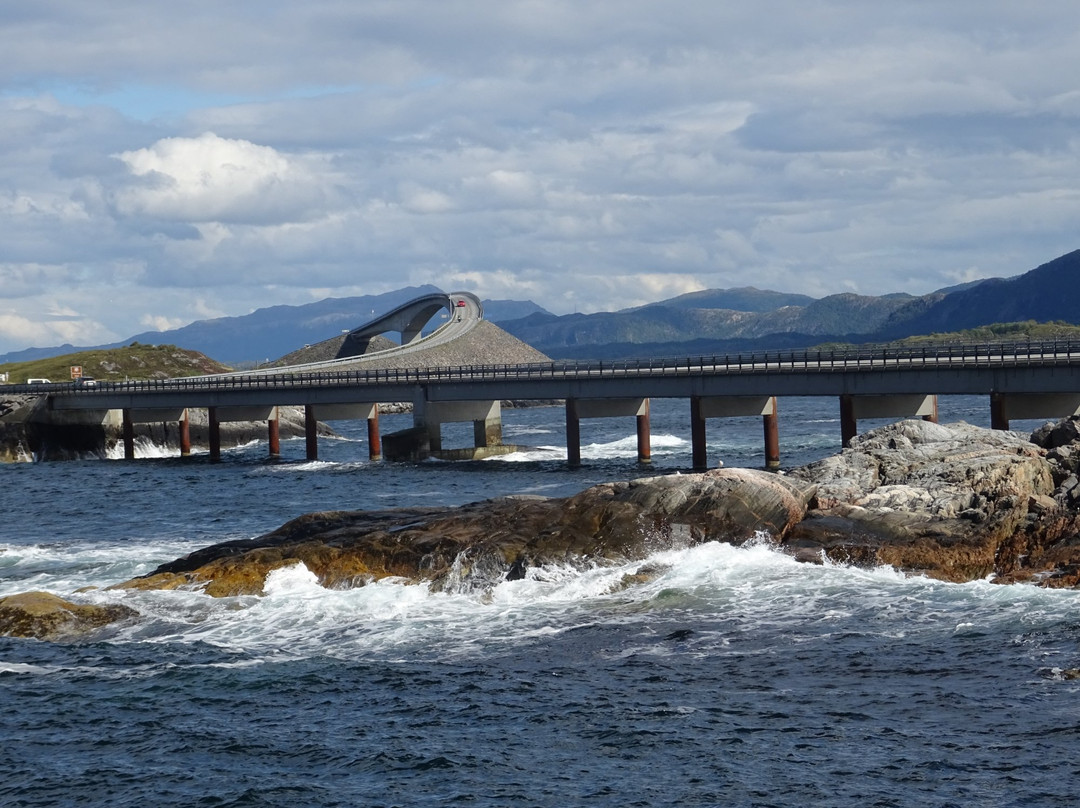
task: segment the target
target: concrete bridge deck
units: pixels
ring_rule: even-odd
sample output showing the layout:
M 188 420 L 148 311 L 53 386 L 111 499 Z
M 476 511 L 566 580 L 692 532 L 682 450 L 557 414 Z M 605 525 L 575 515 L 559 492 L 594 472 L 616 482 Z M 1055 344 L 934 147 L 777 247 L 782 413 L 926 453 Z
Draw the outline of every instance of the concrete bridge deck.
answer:
M 632 415 L 638 418 L 639 459 L 648 460 L 647 400 L 651 398 L 689 398 L 696 468 L 704 455 L 704 418 L 726 415 L 761 415 L 765 420 L 766 460 L 777 465 L 775 396 L 827 396 L 839 399 L 844 444 L 855 434 L 858 418 L 914 415 L 933 419 L 935 395 L 971 394 L 988 396 L 993 427 L 1007 429 L 1009 418 L 1062 417 L 1080 412 L 1080 342 L 923 345 L 911 348 L 861 348 L 831 351 L 768 351 L 734 355 L 588 362 L 563 362 L 400 370 L 300 371 L 117 383 L 100 382 L 92 388 L 70 384 L 10 386 L 13 391 L 47 393 L 53 413 L 121 410 L 126 420 L 166 420 L 188 408 L 204 408 L 229 419 L 255 415 L 280 405 L 303 405 L 313 418 L 377 417 L 376 403 L 413 402 L 417 427 L 425 427 L 437 444 L 439 424 L 470 419 L 477 425 L 477 447 L 497 445 L 499 440 L 497 403 L 504 399 L 566 400 L 568 456 L 574 463 L 577 418 Z

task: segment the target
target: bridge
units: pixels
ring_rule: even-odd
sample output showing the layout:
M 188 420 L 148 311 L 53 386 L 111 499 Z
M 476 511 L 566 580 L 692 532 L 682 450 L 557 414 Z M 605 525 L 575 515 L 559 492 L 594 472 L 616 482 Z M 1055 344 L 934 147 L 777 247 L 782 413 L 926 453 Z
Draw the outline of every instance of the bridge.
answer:
M 868 347 L 829 351 L 770 351 L 721 356 L 388 370 L 292 368 L 271 372 L 116 383 L 97 382 L 96 386 L 49 385 L 47 390 L 11 386 L 14 392 L 47 392 L 50 410 L 98 419 L 118 410 L 122 415 L 126 457 L 134 457 L 132 424 L 142 421 L 179 421 L 183 455 L 188 408 L 205 408 L 209 411 L 211 460 L 220 459 L 220 439 L 215 437 L 216 425 L 225 420 L 267 420 L 271 454 L 279 452 L 276 437 L 276 407 L 290 405 L 305 408 L 307 458 L 317 459 L 316 421 L 366 418 L 372 459 L 382 457 L 378 404 L 410 401 L 414 408 L 413 446 L 435 454 L 442 452 L 440 426 L 452 422 L 474 422 L 475 446 L 464 455 L 477 457 L 501 451 L 501 400 L 565 400 L 568 463 L 580 464 L 580 419 L 632 415 L 636 420 L 639 462 L 649 462 L 649 402 L 651 398 L 686 398 L 695 470 L 708 467 L 704 423 L 710 417 L 749 416 L 762 417 L 766 467 L 778 467 L 780 459 L 776 397 L 801 396 L 834 397 L 839 405 L 842 443 L 848 445 L 862 418 L 917 417 L 936 421 L 937 395 L 985 395 L 993 428 L 1008 429 L 1010 419 L 1053 418 L 1080 413 L 1080 341 L 1057 342 Z

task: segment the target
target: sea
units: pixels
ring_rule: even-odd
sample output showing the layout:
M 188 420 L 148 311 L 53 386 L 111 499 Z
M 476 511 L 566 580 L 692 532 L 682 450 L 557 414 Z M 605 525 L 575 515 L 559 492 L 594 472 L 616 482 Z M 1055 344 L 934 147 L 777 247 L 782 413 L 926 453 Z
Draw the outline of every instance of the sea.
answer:
M 722 542 L 659 551 L 647 561 L 661 574 L 627 589 L 616 584 L 642 565 L 538 568 L 486 591 L 439 591 L 398 579 L 342 591 L 322 589 L 302 565 L 271 572 L 263 595 L 214 599 L 196 591 L 142 592 L 104 589 L 213 542 L 258 536 L 307 511 L 464 503 L 507 494 L 569 495 L 599 482 L 689 471 L 692 466 L 688 402 L 652 401 L 652 465 L 637 465 L 634 418 L 583 420 L 581 468 L 567 468 L 562 408 L 503 409 L 504 439 L 527 448 L 515 454 L 479 462 L 370 463 L 364 422 L 333 422 L 339 437 L 320 439 L 320 460 L 306 461 L 303 439 L 282 441 L 282 459 L 269 460 L 265 441 L 227 449 L 218 465 L 140 444 L 134 462 L 117 456 L 0 465 L 0 595 L 41 589 L 84 603 L 125 603 L 141 617 L 66 643 L 0 637 L 0 806 L 544 806 L 1025 806 L 1075 806 L 1080 796 L 1080 592 L 978 581 L 955 585 L 882 568 L 798 563 L 763 540 L 738 547 Z M 840 451 L 840 422 L 835 400 L 780 399 L 781 462 L 787 469 Z M 709 420 L 709 464 L 763 466 L 761 419 Z M 957 396 L 940 400 L 940 420 L 989 425 L 988 401 Z M 468 445 L 472 425 L 443 432 L 446 447 Z M 383 415 L 384 433 L 412 425 L 409 415 Z

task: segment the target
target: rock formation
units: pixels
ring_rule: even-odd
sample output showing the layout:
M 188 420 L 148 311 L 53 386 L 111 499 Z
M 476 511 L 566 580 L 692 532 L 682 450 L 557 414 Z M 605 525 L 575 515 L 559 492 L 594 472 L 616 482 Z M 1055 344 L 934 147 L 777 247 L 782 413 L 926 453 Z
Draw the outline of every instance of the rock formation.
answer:
M 115 622 L 136 617 L 138 612 L 123 605 L 89 605 L 72 603 L 53 594 L 42 592 L 27 592 L 0 598 L 0 635 L 27 637 L 53 641 L 78 637 L 90 631 Z
M 1074 586 L 1078 581 L 1076 562 L 1080 561 L 1080 549 L 1073 546 L 1080 534 L 1080 521 L 1070 489 L 1067 470 L 1044 449 L 1017 433 L 988 430 L 961 423 L 943 426 L 922 421 L 905 421 L 880 428 L 853 440 L 850 450 L 794 471 L 791 476 L 818 484 L 817 498 L 806 518 L 785 540 L 785 545 L 801 559 L 823 558 L 865 564 L 885 564 L 949 581 L 964 581 L 993 575 L 998 582 L 1037 580 L 1048 586 Z M 1072 457 L 1071 451 L 1058 448 L 1056 457 Z
M 715 540 L 739 543 L 763 531 L 782 539 L 803 517 L 815 487 L 761 471 L 722 469 L 701 474 L 677 475 L 601 484 L 568 498 L 505 497 L 455 508 L 402 509 L 373 512 L 325 512 L 305 515 L 260 538 L 217 544 L 160 567 L 153 574 L 118 585 L 125 588 L 170 588 L 197 586 L 213 596 L 260 594 L 268 572 L 303 561 L 325 587 L 348 587 L 389 576 L 431 581 L 435 589 L 487 588 L 508 576 L 520 576 L 526 566 L 553 563 L 591 564 L 644 558 L 657 550 Z

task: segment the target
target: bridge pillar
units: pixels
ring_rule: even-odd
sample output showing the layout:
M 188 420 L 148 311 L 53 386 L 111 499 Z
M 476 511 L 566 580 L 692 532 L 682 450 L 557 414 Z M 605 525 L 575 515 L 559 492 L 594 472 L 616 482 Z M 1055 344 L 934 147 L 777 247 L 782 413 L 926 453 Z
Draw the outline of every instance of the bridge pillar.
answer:
M 316 420 L 313 405 L 308 404 L 304 407 L 305 419 L 305 456 L 308 461 L 313 461 L 318 460 L 317 418 Z
M 180 453 L 181 457 L 189 457 L 191 453 L 191 443 L 190 422 L 188 410 L 185 408 L 179 420 L 179 437 Z
M 738 417 L 762 415 L 763 421 L 766 468 L 778 468 L 780 459 L 776 396 L 691 396 L 691 429 L 693 470 L 702 472 L 708 468 L 706 437 L 706 420 L 711 417 Z
M 857 420 L 865 418 L 919 417 L 937 422 L 937 395 L 909 394 L 856 396 L 848 394 L 841 394 L 840 399 L 842 446 L 847 449 L 857 433 Z
M 415 396 L 413 414 L 414 426 L 427 430 L 429 448 L 433 452 L 442 451 L 441 426 L 445 423 L 473 422 L 473 450 L 502 446 L 501 400 L 449 401 L 428 401 L 426 395 L 426 388 L 421 388 Z M 474 457 L 483 453 L 473 453 Z
M 855 414 L 854 401 L 854 397 L 849 394 L 842 394 L 839 399 L 841 427 L 841 442 L 842 448 L 849 448 L 852 440 L 857 434 L 857 419 Z
M 378 405 L 375 405 L 371 413 L 367 419 L 367 430 L 369 446 L 369 460 L 374 461 L 378 461 L 382 459 L 382 455 L 381 438 L 379 428 L 379 414 Z
M 637 452 L 639 462 L 651 463 L 651 454 L 649 420 L 649 398 L 594 398 L 582 399 L 567 399 L 567 438 L 568 462 L 571 467 L 580 466 L 580 420 L 585 418 L 636 416 Z
M 269 455 L 272 458 L 277 458 L 281 456 L 280 443 L 280 436 L 279 419 L 275 417 L 268 421 L 268 433 Z
M 645 399 L 643 407 L 644 412 L 639 412 L 636 416 L 636 428 L 638 459 L 639 463 L 647 464 L 652 462 L 651 456 L 650 404 L 649 399 Z
M 125 460 L 132 460 L 135 458 L 134 441 L 134 424 L 130 407 L 122 409 L 122 433 L 124 449 L 124 456 Z
M 578 468 L 581 464 L 580 433 L 580 420 L 577 407 L 577 400 L 573 398 L 567 398 L 565 403 L 566 411 L 566 436 L 568 465 L 572 468 Z
M 208 414 L 209 459 L 211 463 L 218 463 L 221 459 L 221 435 L 219 415 L 216 407 L 208 407 Z
M 692 396 L 690 400 L 691 413 L 692 467 L 694 471 L 704 471 L 708 469 L 706 436 L 706 420 L 703 413 L 702 400 L 701 396 Z
M 762 414 L 763 425 L 766 469 L 778 469 L 780 465 L 780 455 L 777 405 L 775 397 L 772 397 L 772 412 Z
M 1008 430 L 1012 419 L 1022 419 L 1027 420 L 1049 418 L 1059 418 L 1080 415 L 1080 393 L 1021 393 L 1015 394 L 991 393 L 990 399 L 991 409 L 991 427 L 995 429 Z

